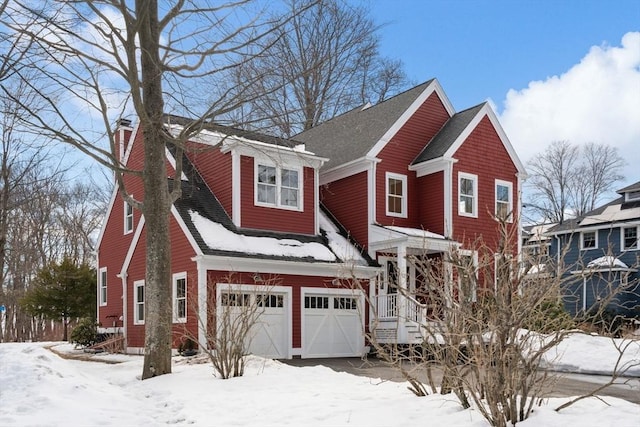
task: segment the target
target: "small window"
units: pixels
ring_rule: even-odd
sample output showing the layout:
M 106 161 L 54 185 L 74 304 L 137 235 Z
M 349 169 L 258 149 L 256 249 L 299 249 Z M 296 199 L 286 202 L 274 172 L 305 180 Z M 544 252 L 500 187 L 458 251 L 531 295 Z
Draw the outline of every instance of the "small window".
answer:
M 145 281 L 135 281 L 134 284 L 134 324 L 144 324 L 145 314 L 145 294 L 144 290 L 145 286 Z
M 305 296 L 305 309 L 329 309 L 329 298 L 325 296 Z
M 127 202 L 124 202 L 124 234 L 132 233 L 134 226 L 133 208 L 132 205 Z
M 300 171 L 293 169 L 280 168 L 280 167 L 258 164 L 256 170 L 256 204 L 292 209 L 301 209 Z
M 595 231 L 592 231 L 588 232 L 582 232 L 581 235 L 581 249 L 585 250 L 598 248 L 597 247 L 597 232 Z
M 186 273 L 180 273 L 173 276 L 173 321 L 176 323 L 185 323 L 187 319 L 187 284 Z
M 257 306 L 267 308 L 280 308 L 284 307 L 284 296 L 282 295 L 258 294 L 256 297 Z
M 250 293 L 243 293 L 223 292 L 221 295 L 221 306 L 238 307 L 248 307 L 250 304 Z
M 461 172 L 459 175 L 459 214 L 463 216 L 477 217 L 477 177 L 478 176 Z
M 334 309 L 341 310 L 357 310 L 357 301 L 355 298 L 351 297 L 334 297 Z
M 496 180 L 495 191 L 495 199 L 496 203 L 495 208 L 495 212 L 496 218 L 512 222 L 512 212 L 513 208 L 512 199 L 512 183 L 504 181 Z
M 398 174 L 388 173 L 386 175 L 386 213 L 388 216 L 403 217 L 407 217 L 407 176 Z
M 639 245 L 638 242 L 638 227 L 634 226 L 635 227 L 623 227 L 622 235 L 623 239 L 623 250 L 637 250 Z
M 107 267 L 102 267 L 104 268 L 100 268 L 99 281 L 99 303 L 101 307 L 107 305 Z

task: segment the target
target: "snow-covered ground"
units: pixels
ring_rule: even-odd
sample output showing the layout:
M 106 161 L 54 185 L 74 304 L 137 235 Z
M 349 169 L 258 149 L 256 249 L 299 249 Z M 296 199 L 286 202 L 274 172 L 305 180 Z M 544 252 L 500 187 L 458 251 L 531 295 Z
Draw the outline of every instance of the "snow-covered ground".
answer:
M 259 358 L 250 358 L 244 377 L 227 380 L 216 379 L 211 365 L 187 363 L 183 358 L 176 357 L 172 374 L 143 381 L 138 379 L 142 369 L 142 356 L 98 355 L 95 359 L 116 360 L 122 363 L 112 364 L 63 359 L 44 347 L 53 344 L 58 351 L 74 352 L 69 344 L 51 343 L 0 343 L 0 426 L 151 426 L 173 424 L 190 424 L 200 426 L 389 426 L 424 425 L 437 426 L 488 426 L 477 410 L 463 410 L 452 396 L 434 395 L 418 398 L 409 391 L 404 383 L 386 382 L 337 372 L 325 367 L 295 367 Z M 607 397 L 585 399 L 557 414 L 553 409 L 568 399 L 549 399 L 520 425 L 524 427 L 553 426 L 597 426 L 640 427 L 640 406 L 619 399 Z M 554 362 L 559 368 L 603 372 L 613 367 L 615 353 L 606 349 L 604 338 L 576 336 L 563 343 Z M 635 341 L 625 354 L 629 364 L 640 360 L 640 343 Z

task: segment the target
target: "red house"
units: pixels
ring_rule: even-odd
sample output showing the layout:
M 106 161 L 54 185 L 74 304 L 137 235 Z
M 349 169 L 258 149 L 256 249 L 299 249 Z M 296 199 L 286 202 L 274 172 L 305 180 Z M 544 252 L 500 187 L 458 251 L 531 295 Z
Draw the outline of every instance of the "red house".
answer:
M 520 180 L 524 170 L 489 105 L 485 103 L 456 114 L 437 81 L 432 80 L 376 105 L 357 108 L 288 140 L 212 125 L 201 133 L 183 158 L 184 172 L 180 179 L 184 196 L 173 205 L 171 218 L 174 343 L 177 347 L 182 333 L 187 329 L 205 344 L 213 307 L 229 304 L 235 298 L 257 298 L 256 290 L 268 283 L 270 297 L 260 299 L 264 309 L 250 351 L 274 358 L 360 356 L 366 349 L 364 335 L 366 313 L 377 313 L 376 334 L 383 339 L 404 343 L 419 340 L 416 325 L 425 320 L 426 308 L 415 299 L 398 293 L 398 287 L 415 291 L 417 275 L 408 255 L 441 256 L 453 246 L 466 248 L 475 236 L 497 236 L 494 215 L 508 215 L 518 221 Z M 114 192 L 98 244 L 98 318 L 103 332 L 124 334 L 127 352 L 142 352 L 144 344 L 144 218 Z M 142 166 L 141 130 L 122 121 L 118 132 L 120 156 L 131 170 Z M 140 198 L 142 185 L 136 176 L 125 178 L 127 190 Z M 356 277 L 365 289 L 345 288 L 336 278 Z M 168 117 L 167 130 L 180 129 L 181 118 Z M 174 155 L 167 150 L 168 177 L 174 175 Z M 366 292 L 377 307 L 366 307 Z

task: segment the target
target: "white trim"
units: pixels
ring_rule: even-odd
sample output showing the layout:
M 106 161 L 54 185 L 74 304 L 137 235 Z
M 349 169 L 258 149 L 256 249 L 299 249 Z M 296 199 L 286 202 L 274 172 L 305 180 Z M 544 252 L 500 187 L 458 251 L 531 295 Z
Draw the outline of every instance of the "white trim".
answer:
M 368 239 L 368 243 L 370 243 L 372 239 L 372 225 L 376 223 L 376 175 L 377 163 L 371 161 L 367 174 L 367 225 L 368 231 L 367 235 Z M 375 253 L 369 248 L 368 250 L 370 255 L 374 257 Z
M 443 174 L 443 182 L 444 206 L 443 211 L 444 215 L 444 237 L 453 237 L 453 205 L 454 207 L 453 198 L 453 170 L 454 162 L 448 162 Z
M 633 226 L 635 225 L 626 226 L 622 225 L 620 228 L 620 250 L 624 252 L 625 251 L 635 251 L 640 250 L 640 226 Z M 625 248 L 624 229 L 631 229 L 636 228 L 636 239 L 635 246 L 629 248 Z
M 442 171 L 444 171 L 449 167 L 451 163 L 457 163 L 459 159 L 440 157 L 413 165 L 409 165 L 409 170 L 416 172 L 416 177 L 420 177 Z
M 458 171 L 458 179 L 457 210 L 458 215 L 466 217 L 477 218 L 478 216 L 478 206 L 479 184 L 477 175 Z M 462 205 L 460 200 L 462 195 L 461 190 L 461 179 L 473 180 L 473 195 L 472 193 L 473 201 L 472 212 L 470 213 L 462 211 L 461 207 Z
M 130 156 L 132 152 L 134 143 L 137 136 L 138 131 L 140 128 L 140 122 L 138 122 L 133 129 L 128 141 L 127 147 L 122 164 L 125 165 L 127 164 Z
M 118 187 L 116 183 L 113 189 L 109 204 L 108 205 L 107 210 L 105 214 L 95 247 L 100 248 L 101 243 L 111 214 L 112 210 L 117 198 L 118 192 Z
M 193 236 L 174 205 L 171 205 L 171 212 L 173 215 L 184 236 L 186 237 L 190 244 L 196 256 L 203 255 L 201 249 L 195 240 Z
M 127 303 L 128 305 L 127 288 L 127 274 L 123 273 L 116 276 L 121 279 L 122 295 L 122 331 L 124 339 L 124 346 L 127 347 L 128 337 L 127 335 L 128 327 L 127 323 L 128 319 L 128 308 Z
M 300 307 L 301 341 L 302 351 L 301 358 L 310 357 L 304 345 L 306 328 L 305 311 L 305 298 L 306 294 L 313 294 L 327 296 L 344 296 L 357 298 L 358 307 L 356 311 L 360 319 L 361 325 L 360 333 L 362 340 L 362 347 L 359 354 L 355 354 L 352 356 L 360 356 L 364 353 L 365 347 L 365 333 L 364 335 L 365 321 L 364 311 L 366 307 L 363 290 L 356 289 L 332 288 L 318 287 L 300 287 Z M 332 356 L 328 354 L 326 355 L 314 355 L 311 357 L 328 357 Z
M 385 172 L 385 206 L 386 210 L 385 212 L 387 216 L 405 218 L 407 218 L 408 214 L 408 202 L 407 175 L 399 174 L 391 172 Z M 390 178 L 402 182 L 402 194 L 400 195 L 401 201 L 401 212 L 391 212 L 389 208 L 389 201 L 390 191 L 389 184 Z
M 304 167 L 283 165 L 276 164 L 254 158 L 254 180 L 253 184 L 254 188 L 254 205 L 262 207 L 304 212 L 304 193 L 303 188 L 304 182 L 303 177 Z M 275 185 L 275 204 L 258 201 L 259 169 L 260 166 L 267 167 L 275 169 L 275 176 L 276 180 Z M 282 184 L 282 174 L 283 170 L 293 171 L 297 172 L 298 178 L 297 186 L 298 196 L 298 206 L 283 205 L 281 200 Z
M 513 208 L 514 205 L 513 200 L 513 182 L 503 180 L 499 179 L 494 179 L 494 214 L 498 217 L 498 186 L 507 187 L 508 189 L 508 213 L 507 222 L 512 223 L 514 219 L 514 215 Z
M 371 163 L 378 163 L 382 160 L 372 157 L 362 157 L 340 165 L 325 171 L 321 172 L 319 185 L 323 185 L 361 173 L 370 170 L 371 166 Z
M 232 165 L 232 221 L 237 227 L 241 227 L 241 202 L 242 198 L 241 189 L 241 155 L 235 151 L 231 153 Z
M 306 166 L 316 169 L 321 167 L 329 159 L 317 156 L 313 153 L 306 151 L 303 144 L 291 148 L 232 136 L 224 139 L 221 149 L 222 153 L 233 152 L 256 159 L 269 162 L 290 168 L 294 166 L 302 167 Z
M 522 174 L 522 179 L 526 178 L 526 170 L 519 158 L 497 118 L 489 104 L 485 103 L 484 105 L 468 125 L 444 154 L 443 157 L 448 158 L 452 158 L 456 152 L 485 116 L 488 117 L 502 143 L 509 155 L 519 174 Z
M 107 306 L 108 288 L 107 290 L 108 280 L 107 271 L 107 267 L 100 267 L 98 273 L 98 306 L 102 307 Z M 102 298 L 102 290 L 104 287 L 104 295 L 105 297 L 103 302 Z M 104 274 L 104 281 L 103 278 L 103 272 Z
M 126 276 L 131 260 L 137 246 L 145 221 L 145 217 L 141 216 L 140 220 L 136 229 L 133 237 L 131 241 L 121 269 L 121 275 Z
M 124 223 L 123 225 L 124 233 L 122 234 L 127 235 L 132 233 L 135 227 L 135 222 L 134 211 L 133 206 L 125 200 L 123 202 L 123 211 Z M 129 217 L 131 219 L 131 223 L 129 227 Z M 131 211 L 130 215 L 128 212 L 129 208 Z
M 276 285 L 272 286 L 268 285 L 246 284 L 237 284 L 218 282 L 216 284 L 216 303 L 217 307 L 220 307 L 221 297 L 222 291 L 227 290 L 234 292 L 243 292 L 258 293 L 264 291 L 275 294 L 284 294 L 286 302 L 285 304 L 286 328 L 287 328 L 286 335 L 285 351 L 287 352 L 286 357 L 289 360 L 292 356 L 292 352 L 293 318 L 293 286 L 288 286 Z
M 187 272 L 180 272 L 172 274 L 172 323 L 186 323 L 188 314 L 188 293 Z M 185 313 L 184 317 L 177 317 L 177 282 L 183 278 L 185 282 L 185 294 L 184 299 L 185 309 Z
M 302 262 L 297 262 L 277 260 L 234 257 L 211 255 L 201 255 L 203 256 L 193 258 L 192 260 L 200 263 L 200 268 L 207 270 L 217 270 L 235 272 L 252 272 L 259 271 L 266 274 L 278 274 L 329 277 L 354 277 L 362 279 L 368 279 L 375 276 L 380 271 L 378 267 L 361 266 L 344 263 Z
M 209 289 L 208 291 L 207 269 L 202 266 L 200 258 L 196 263 L 198 281 L 197 285 L 198 293 L 197 297 L 198 303 L 198 339 L 199 345 L 203 348 L 208 348 L 208 322 L 207 313 L 209 312 L 208 303 L 209 299 L 208 295 Z
M 145 280 L 138 280 L 133 282 L 133 309 L 134 313 L 133 322 L 134 325 L 143 325 L 145 324 L 146 300 L 146 289 L 143 289 L 143 299 L 142 303 L 143 309 L 143 317 L 141 320 L 140 318 L 138 310 L 140 303 L 138 299 L 138 288 L 140 287 L 145 288 Z
M 405 111 L 401 116 L 387 131 L 367 154 L 370 157 L 376 157 L 386 145 L 433 93 L 437 94 L 440 100 L 447 111 L 449 117 L 453 116 L 456 113 L 454 109 L 439 83 L 435 78 Z
M 582 230 L 584 231 L 580 231 L 580 235 L 579 240 L 580 238 L 580 250 L 591 250 L 598 249 L 599 245 L 598 240 L 598 234 L 599 234 L 598 230 Z M 584 245 L 584 234 L 586 233 L 594 233 L 595 237 L 595 246 L 593 247 L 585 248 Z

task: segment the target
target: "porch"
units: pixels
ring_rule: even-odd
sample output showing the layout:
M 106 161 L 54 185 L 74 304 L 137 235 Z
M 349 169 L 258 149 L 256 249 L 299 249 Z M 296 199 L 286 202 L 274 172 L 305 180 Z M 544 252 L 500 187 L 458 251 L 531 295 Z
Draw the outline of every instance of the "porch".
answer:
M 443 286 L 444 282 L 430 283 L 429 274 L 425 274 L 430 265 L 438 265 L 442 266 L 442 262 L 453 248 L 458 248 L 459 244 L 440 235 L 417 229 L 374 225 L 370 249 L 375 250 L 376 258 L 383 268 L 383 273 L 374 289 L 371 289 L 371 317 L 370 329 L 379 343 L 418 344 L 424 340 L 423 331 L 427 324 L 437 322 L 443 305 L 430 299 L 428 290 L 430 286 Z

